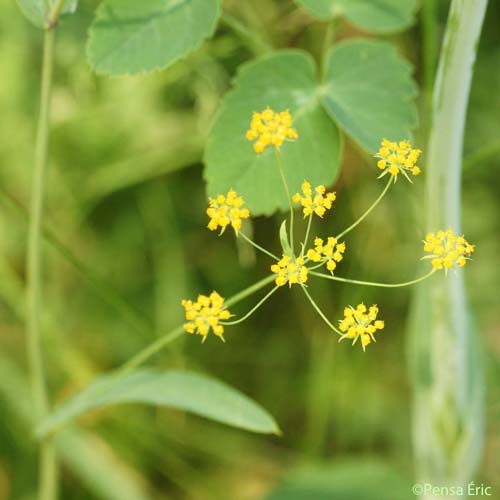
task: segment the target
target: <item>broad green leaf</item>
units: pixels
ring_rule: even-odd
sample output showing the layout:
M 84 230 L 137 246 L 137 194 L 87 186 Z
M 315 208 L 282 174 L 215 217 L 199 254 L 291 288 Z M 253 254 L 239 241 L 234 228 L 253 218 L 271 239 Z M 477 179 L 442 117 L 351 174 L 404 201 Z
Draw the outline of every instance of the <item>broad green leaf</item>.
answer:
M 322 101 L 328 112 L 347 133 L 362 146 L 372 152 L 377 151 L 381 139 L 385 137 L 391 140 L 411 139 L 411 129 L 415 127 L 417 122 L 417 112 L 413 100 L 417 90 L 411 75 L 412 67 L 397 51 L 391 44 L 378 41 L 357 40 L 340 43 L 330 51 L 327 57 L 326 79 L 323 90 Z
M 414 20 L 414 13 L 416 9 L 416 0 L 296 0 L 297 3 L 302 6 L 313 15 L 321 19 L 327 20 L 337 16 L 344 16 L 353 24 L 368 31 L 377 32 L 390 32 L 402 30 L 406 28 L 412 24 Z
M 331 185 L 338 174 L 341 149 L 339 131 L 322 107 L 318 95 L 316 68 L 313 60 L 308 54 L 297 50 L 285 50 L 244 65 L 235 80 L 234 89 L 227 94 L 215 123 L 210 133 L 205 155 L 207 188 L 210 197 L 233 188 L 242 195 L 253 215 L 263 214 L 270 215 L 278 209 L 284 210 L 289 206 L 282 183 L 273 149 L 269 147 L 262 155 L 256 155 L 251 144 L 245 137 L 253 112 L 262 110 L 268 106 L 277 111 L 290 109 L 299 137 L 297 141 L 285 143 L 281 148 L 285 172 L 292 194 L 300 189 L 301 183 L 306 179 L 314 185 L 322 184 Z
M 220 11 L 220 0 L 105 0 L 98 8 L 95 19 L 90 28 L 87 55 L 90 63 L 97 72 L 112 75 L 135 74 L 167 67 L 201 45 L 202 41 L 214 32 Z
M 200 374 L 175 370 L 164 372 L 149 370 L 138 370 L 116 380 L 114 375 L 101 378 L 70 399 L 43 421 L 36 434 L 43 436 L 55 429 L 92 410 L 118 404 L 131 403 L 139 403 L 173 408 L 185 411 L 236 427 L 259 433 L 280 433 L 279 429 L 273 418 L 260 406 L 236 390 L 216 380 Z
M 344 499 L 369 500 L 399 500 L 405 498 L 413 498 L 410 482 L 400 477 L 390 466 L 379 461 L 363 459 L 358 461 L 350 461 L 300 469 L 289 474 L 285 481 L 267 496 L 265 500 L 321 500 Z
M 284 256 L 285 255 L 292 256 L 293 252 L 290 245 L 288 236 L 287 231 L 287 220 L 284 220 L 281 225 L 280 228 L 279 234 L 280 236 L 280 240 Z
M 43 28 L 47 27 L 47 21 L 49 10 L 48 4 L 46 0 L 16 0 L 20 9 L 27 19 L 31 21 L 36 27 Z M 74 13 L 77 10 L 78 0 L 66 0 L 62 10 L 61 15 Z

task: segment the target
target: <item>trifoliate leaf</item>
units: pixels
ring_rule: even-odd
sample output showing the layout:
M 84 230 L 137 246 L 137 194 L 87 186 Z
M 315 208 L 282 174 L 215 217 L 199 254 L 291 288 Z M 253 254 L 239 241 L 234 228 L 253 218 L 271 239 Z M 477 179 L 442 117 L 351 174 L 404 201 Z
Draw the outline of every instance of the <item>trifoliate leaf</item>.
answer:
M 258 156 L 245 136 L 254 112 L 263 110 L 268 106 L 277 111 L 290 110 L 294 121 L 293 126 L 299 134 L 297 141 L 284 143 L 281 148 L 285 173 L 292 194 L 299 190 L 301 183 L 306 179 L 314 185 L 331 185 L 338 174 L 340 161 L 341 143 L 337 127 L 322 107 L 319 97 L 315 63 L 307 53 L 297 50 L 283 50 L 245 65 L 241 69 L 234 83 L 234 89 L 227 94 L 215 123 L 210 133 L 205 155 L 207 188 L 210 197 L 233 188 L 242 195 L 253 215 L 263 214 L 270 215 L 278 209 L 286 210 L 289 205 L 279 172 L 274 149 L 269 148 Z

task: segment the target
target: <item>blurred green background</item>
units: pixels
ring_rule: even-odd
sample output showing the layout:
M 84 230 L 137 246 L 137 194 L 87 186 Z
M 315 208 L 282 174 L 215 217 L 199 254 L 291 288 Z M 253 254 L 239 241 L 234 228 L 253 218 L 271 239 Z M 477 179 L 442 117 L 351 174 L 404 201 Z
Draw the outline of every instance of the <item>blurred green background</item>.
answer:
M 205 197 L 201 158 L 208 129 L 239 64 L 256 56 L 247 42 L 222 22 L 215 36 L 193 54 L 166 71 L 130 78 L 95 77 L 86 62 L 84 41 L 97 1 L 81 3 L 78 14 L 67 20 L 58 32 L 47 221 L 52 231 L 83 266 L 78 269 L 54 245 L 46 244 L 45 347 L 51 392 L 56 403 L 83 386 L 97 374 L 117 366 L 156 337 L 184 320 L 180 299 L 215 289 L 227 297 L 268 273 L 269 260 L 238 243 L 229 232 L 220 238 L 206 229 Z M 337 319 L 344 304 L 378 303 L 387 325 L 378 342 L 366 351 L 338 343 L 297 290 L 281 290 L 252 319 L 227 331 L 225 345 L 212 336 L 204 345 L 189 336 L 155 357 L 153 362 L 160 367 L 185 367 L 210 373 L 254 398 L 274 415 L 284 432 L 283 438 L 257 436 L 176 412 L 129 405 L 84 417 L 80 430 L 64 436 L 62 499 L 261 499 L 321 498 L 321 483 L 336 478 L 341 498 L 383 498 L 377 493 L 354 490 L 359 471 L 367 470 L 382 493 L 389 482 L 394 485 L 394 498 L 411 498 L 412 466 L 410 427 L 411 394 L 407 371 L 405 329 L 411 290 L 385 290 L 316 282 L 310 290 L 329 316 Z M 26 228 L 38 96 L 42 35 L 24 20 L 13 1 L 0 2 L 0 499 L 31 499 L 36 485 L 36 456 L 29 430 L 29 404 L 23 323 Z M 478 479 L 500 493 L 498 470 L 500 451 L 500 316 L 499 311 L 500 269 L 496 262 L 500 251 L 500 29 L 500 2 L 490 2 L 479 50 L 470 103 L 465 143 L 463 206 L 464 234 L 478 246 L 474 261 L 466 270 L 469 293 L 483 343 L 487 384 L 485 453 Z M 398 183 L 366 223 L 350 235 L 342 276 L 390 282 L 412 279 L 421 253 L 423 184 L 420 177 L 414 184 Z M 225 9 L 276 47 L 303 47 L 319 58 L 325 27 L 287 1 L 256 0 L 252 2 L 225 1 Z M 334 212 L 321 226 L 323 235 L 346 227 L 373 201 L 382 186 L 376 181 L 373 160 L 347 140 L 341 174 L 334 187 L 338 198 Z M 411 30 L 389 38 L 414 63 L 416 80 L 424 87 L 422 30 L 419 16 Z M 255 240 L 278 253 L 277 233 L 281 217 L 254 219 Z M 270 494 L 282 481 L 319 485 L 314 496 L 294 496 L 285 489 Z M 426 92 L 420 93 L 421 128 L 415 132 L 417 148 L 425 149 Z M 337 39 L 364 35 L 345 22 L 337 27 Z M 437 2 L 439 37 L 444 29 L 449 1 Z M 241 315 L 255 302 L 255 297 L 234 308 Z

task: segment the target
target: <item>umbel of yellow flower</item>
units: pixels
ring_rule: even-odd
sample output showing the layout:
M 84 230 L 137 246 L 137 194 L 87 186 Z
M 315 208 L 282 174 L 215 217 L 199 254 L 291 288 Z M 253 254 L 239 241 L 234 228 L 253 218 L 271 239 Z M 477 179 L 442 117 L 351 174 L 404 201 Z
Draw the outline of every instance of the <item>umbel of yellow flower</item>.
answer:
M 408 172 L 415 176 L 420 175 L 421 169 L 415 164 L 421 154 L 421 150 L 417 149 L 412 149 L 411 145 L 408 141 L 392 142 L 384 138 L 381 142 L 381 146 L 378 152 L 375 156 L 380 159 L 377 163 L 378 168 L 383 170 L 379 178 L 384 176 L 389 173 L 396 181 L 398 174 L 401 173 L 411 182 Z
M 339 321 L 339 329 L 345 334 L 340 337 L 339 342 L 345 338 L 353 339 L 352 346 L 359 339 L 364 352 L 367 345 L 372 341 L 376 342 L 374 335 L 376 331 L 384 329 L 384 322 L 376 319 L 379 311 L 378 306 L 372 305 L 368 310 L 362 302 L 355 308 L 349 306 L 344 309 L 344 319 Z
M 276 274 L 275 284 L 279 286 L 283 286 L 288 283 L 291 288 L 291 284 L 303 284 L 307 282 L 308 276 L 308 271 L 305 265 L 305 261 L 303 257 L 294 258 L 287 255 L 277 262 L 279 263 L 271 265 L 271 271 Z
M 246 219 L 250 217 L 249 209 L 245 208 L 242 208 L 244 201 L 242 197 L 238 196 L 236 192 L 231 189 L 226 196 L 219 194 L 214 199 L 210 198 L 207 213 L 210 219 L 207 227 L 212 231 L 217 230 L 218 226 L 222 228 L 220 234 L 222 234 L 228 225 L 232 225 L 237 235 L 242 226 L 242 219 Z
M 444 268 L 446 271 L 454 266 L 463 267 L 470 258 L 470 255 L 474 252 L 475 246 L 470 244 L 463 236 L 456 236 L 452 228 L 445 231 L 441 230 L 436 233 L 428 233 L 424 241 L 424 251 L 431 254 L 423 258 L 431 259 L 432 268 L 439 270 Z
M 292 117 L 289 111 L 275 112 L 268 107 L 263 112 L 254 112 L 252 118 L 249 129 L 246 134 L 246 138 L 250 141 L 255 141 L 253 145 L 254 151 L 258 154 L 263 153 L 267 147 L 271 146 L 279 149 L 285 140 L 294 140 L 298 138 L 298 133 L 292 126 L 293 122 Z
M 181 303 L 185 310 L 185 317 L 188 322 L 184 326 L 185 331 L 191 334 L 195 333 L 201 335 L 204 343 L 211 328 L 215 335 L 224 340 L 223 336 L 224 328 L 220 322 L 228 319 L 232 316 L 228 310 L 224 308 L 224 300 L 217 292 L 213 291 L 209 296 L 199 295 L 196 301 L 184 300 Z
M 301 186 L 303 194 L 297 193 L 293 195 L 292 199 L 294 203 L 298 203 L 302 204 L 304 217 L 310 216 L 314 213 L 322 218 L 326 211 L 332 208 L 333 201 L 335 201 L 336 197 L 335 193 L 332 192 L 326 193 L 326 188 L 322 185 L 317 186 L 313 192 L 310 182 L 304 181 Z
M 329 236 L 325 245 L 323 239 L 317 237 L 314 241 L 314 248 L 308 250 L 307 257 L 314 262 L 326 262 L 326 266 L 329 271 L 333 273 L 333 271 L 336 267 L 338 262 L 340 262 L 343 258 L 343 254 L 345 250 L 346 246 L 344 242 L 338 243 L 336 238 Z

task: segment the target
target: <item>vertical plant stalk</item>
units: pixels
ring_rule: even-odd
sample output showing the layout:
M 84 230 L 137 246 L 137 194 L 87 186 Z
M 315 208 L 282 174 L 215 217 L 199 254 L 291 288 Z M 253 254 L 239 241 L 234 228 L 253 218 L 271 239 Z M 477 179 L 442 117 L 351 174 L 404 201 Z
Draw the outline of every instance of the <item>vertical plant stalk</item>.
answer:
M 479 348 L 468 312 L 463 270 L 441 278 L 427 281 L 417 288 L 412 310 L 410 356 L 414 389 L 413 430 L 415 462 L 418 482 L 444 486 L 466 486 L 475 472 L 481 456 L 483 430 L 482 371 Z M 427 151 L 426 208 L 426 227 L 431 231 L 450 227 L 460 234 L 461 159 L 467 106 L 477 46 L 488 0 L 453 0 L 448 20 L 434 88 L 431 129 Z M 423 498 L 435 498 L 431 495 Z
M 41 340 L 41 322 L 43 293 L 42 280 L 42 241 L 45 181 L 48 157 L 50 111 L 55 37 L 55 29 L 64 1 L 59 0 L 48 20 L 48 27 L 44 33 L 44 42 L 39 116 L 37 128 L 32 186 L 27 258 L 27 345 L 36 422 L 42 420 L 49 411 L 49 401 L 43 360 Z M 54 446 L 50 438 L 40 442 L 39 457 L 39 500 L 54 500 L 57 496 L 57 459 Z

